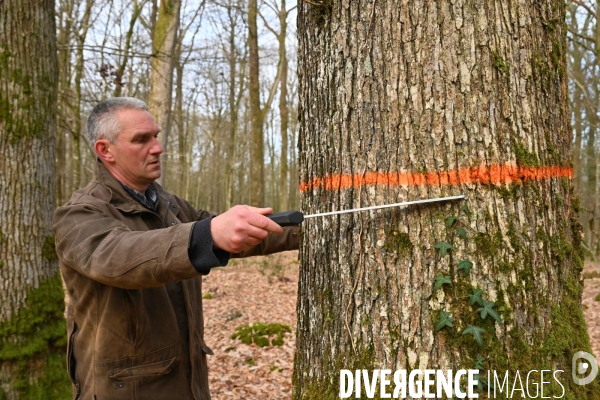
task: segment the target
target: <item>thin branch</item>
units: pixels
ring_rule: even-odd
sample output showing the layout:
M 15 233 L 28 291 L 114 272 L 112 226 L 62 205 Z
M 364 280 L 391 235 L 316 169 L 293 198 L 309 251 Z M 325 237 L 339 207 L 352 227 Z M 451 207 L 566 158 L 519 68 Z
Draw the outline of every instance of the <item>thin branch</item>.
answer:
M 577 0 L 570 0 L 571 2 L 580 6 L 586 9 L 590 15 L 597 19 L 597 16 L 594 10 L 589 6 L 581 1 Z
M 595 54 L 595 50 L 591 48 L 587 45 L 582 42 L 579 41 L 574 39 L 571 39 L 573 42 L 574 43 L 580 46 L 586 50 L 594 54 Z
M 270 91 L 269 96 L 262 110 L 260 111 L 262 115 L 260 117 L 264 119 L 264 117 L 270 109 L 273 100 L 280 80 L 280 73 L 281 67 L 280 69 L 278 65 L 278 70 Z
M 596 39 L 589 36 L 584 35 L 575 30 L 572 29 L 574 28 L 568 28 L 568 31 L 574 35 L 580 38 L 590 41 L 594 43 L 596 42 Z
M 574 83 L 580 88 L 584 96 L 584 102 L 589 110 L 594 112 L 595 113 L 590 113 L 590 116 L 594 115 L 594 119 L 597 119 L 595 112 L 595 108 L 592 103 L 588 95 L 587 88 L 586 88 L 580 83 L 578 79 L 571 75 L 571 78 Z
M 262 19 L 264 24 L 266 28 L 270 31 L 277 37 L 279 37 L 279 35 L 268 23 L 260 11 L 259 9 L 258 14 L 261 18 Z
M 275 7 L 271 4 L 268 2 L 263 2 L 263 4 L 264 4 L 270 8 L 275 14 L 279 14 L 279 10 L 276 3 L 275 2 Z

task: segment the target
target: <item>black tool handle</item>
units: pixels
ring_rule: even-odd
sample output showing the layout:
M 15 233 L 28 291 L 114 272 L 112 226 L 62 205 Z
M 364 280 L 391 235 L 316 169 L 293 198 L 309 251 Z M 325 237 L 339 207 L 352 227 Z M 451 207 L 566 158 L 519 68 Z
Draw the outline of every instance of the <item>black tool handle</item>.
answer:
M 266 215 L 269 218 L 278 224 L 283 227 L 288 226 L 292 226 L 301 224 L 304 220 L 304 214 L 298 211 L 287 211 L 283 212 Z

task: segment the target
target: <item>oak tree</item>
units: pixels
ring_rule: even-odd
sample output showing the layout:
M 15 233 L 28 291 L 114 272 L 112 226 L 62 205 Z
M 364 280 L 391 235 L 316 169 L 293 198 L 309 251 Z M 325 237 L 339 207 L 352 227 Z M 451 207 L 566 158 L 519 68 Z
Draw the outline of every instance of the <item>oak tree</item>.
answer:
M 294 376 L 294 399 L 337 399 L 340 369 L 466 369 L 478 366 L 483 377 L 490 371 L 525 371 L 547 369 L 566 371 L 558 377 L 570 398 L 590 398 L 599 392 L 598 385 L 576 386 L 571 378 L 571 358 L 576 351 L 591 351 L 582 312 L 580 272 L 583 264 L 578 202 L 573 190 L 567 93 L 565 3 L 560 0 L 488 1 L 305 0 L 298 4 L 300 124 L 300 154 L 302 210 L 309 213 L 452 195 L 466 195 L 464 200 L 311 219 L 304 222 L 298 301 L 297 349 Z M 544 396 L 561 396 L 561 387 L 555 382 L 546 385 Z

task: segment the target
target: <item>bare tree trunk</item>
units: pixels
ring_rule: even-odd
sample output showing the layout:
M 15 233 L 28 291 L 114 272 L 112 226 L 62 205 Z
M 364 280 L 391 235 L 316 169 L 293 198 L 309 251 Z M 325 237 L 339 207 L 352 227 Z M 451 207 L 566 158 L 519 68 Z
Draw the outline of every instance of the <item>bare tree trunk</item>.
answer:
M 70 112 L 71 94 L 70 73 L 71 69 L 70 48 L 71 37 L 73 30 L 73 0 L 68 0 L 59 3 L 58 30 L 57 38 L 58 50 L 58 63 L 59 73 L 57 118 L 56 161 L 57 168 L 56 175 L 56 199 L 59 204 L 66 202 L 66 191 L 67 187 L 66 182 L 67 168 L 66 164 L 67 142 L 68 136 L 67 134 L 71 129 L 72 116 Z
M 63 292 L 58 274 L 51 223 L 55 202 L 55 157 L 57 85 L 58 76 L 54 1 L 25 1 L 5 0 L 0 3 L 0 117 L 0 399 L 33 398 L 32 392 L 45 399 L 66 398 L 64 390 L 58 394 L 59 387 L 70 389 L 64 378 L 64 339 L 66 328 L 62 312 L 64 308 Z M 63 374 L 52 368 L 59 368 Z
M 299 175 L 298 156 L 297 152 L 298 146 L 297 134 L 298 126 L 298 120 L 297 103 L 291 110 L 290 126 L 291 136 L 291 142 L 294 146 L 294 151 L 291 152 L 289 173 L 290 175 L 290 194 L 289 209 L 298 209 L 300 205 L 299 194 Z M 292 95 L 291 98 L 295 98 L 297 96 Z
M 156 27 L 158 12 L 158 1 L 160 0 L 149 0 L 151 1 L 151 5 L 150 24 L 150 38 L 154 38 Z
M 175 97 L 175 121 L 177 129 L 178 139 L 177 181 L 176 193 L 182 196 L 185 196 L 185 183 L 187 180 L 187 175 L 191 166 L 186 156 L 188 144 L 187 139 L 187 132 L 184 121 L 183 100 L 183 76 L 184 66 L 180 59 L 181 55 L 180 46 L 178 44 L 177 59 L 176 65 L 177 81 Z
M 84 46 L 89 28 L 89 23 L 93 5 L 95 0 L 86 0 L 85 4 L 85 8 L 77 36 L 76 44 L 77 46 L 76 54 L 75 77 L 74 85 L 76 97 L 72 107 L 72 112 L 74 123 L 72 149 L 72 183 L 71 187 L 75 190 L 79 189 L 81 185 L 81 170 L 82 166 L 81 153 L 82 116 L 81 114 L 82 92 L 82 79 L 84 71 Z
M 171 120 L 172 86 L 174 64 L 173 59 L 177 38 L 180 16 L 181 0 L 161 0 L 153 39 L 153 50 L 154 56 L 152 60 L 151 86 L 148 104 L 150 113 L 154 116 L 161 129 L 162 143 L 164 153 L 161 160 L 162 174 L 160 180 L 162 186 L 166 186 L 166 176 L 168 172 L 168 144 Z
M 123 82 L 123 78 L 129 59 L 129 54 L 132 47 L 132 39 L 136 23 L 142 12 L 142 7 L 135 1 L 134 1 L 132 14 L 130 19 L 129 28 L 126 34 L 125 44 L 123 50 L 123 57 L 116 71 L 115 82 L 115 89 L 113 93 L 113 97 L 120 97 L 122 94 Z
M 591 399 L 600 392 L 597 382 L 578 387 L 571 378 L 571 357 L 578 351 L 591 351 L 581 308 L 581 271 L 583 264 L 577 203 L 573 192 L 565 65 L 565 4 L 562 0 L 513 2 L 353 0 L 315 2 L 298 2 L 300 122 L 301 209 L 308 213 L 450 195 L 466 194 L 462 201 L 312 219 L 304 222 L 297 310 L 297 347 L 293 380 L 295 399 L 338 399 L 341 369 L 462 369 L 481 364 L 480 373 L 509 371 L 512 381 L 517 370 L 563 369 L 558 378 L 569 398 Z M 561 387 L 554 381 L 546 385 L 544 396 L 561 396 Z M 485 307 L 496 312 L 496 317 L 479 311 Z
M 281 146 L 279 180 L 279 210 L 287 210 L 290 193 L 290 189 L 288 173 L 288 139 L 289 119 L 288 104 L 287 106 L 288 67 L 286 41 L 287 29 L 287 17 L 286 0 L 281 0 L 279 13 L 280 29 L 278 38 L 279 44 L 279 73 L 280 81 L 279 106 L 280 122 Z
M 228 137 L 225 164 L 226 162 L 225 189 L 225 208 L 228 209 L 233 205 L 233 190 L 234 172 L 236 160 L 236 139 L 238 127 L 239 103 L 239 97 L 236 84 L 238 82 L 236 78 L 238 73 L 238 59 L 237 61 L 238 52 L 236 44 L 236 39 L 238 34 L 237 23 L 237 10 L 233 7 L 227 7 L 227 13 L 229 25 L 228 49 L 227 53 L 229 70 L 228 93 L 229 116 Z M 239 79 L 239 85 L 243 86 L 243 79 Z
M 582 97 L 584 95 L 580 86 L 582 81 L 582 64 L 583 56 L 579 46 L 574 45 L 570 53 L 572 62 L 569 66 L 570 77 L 575 83 L 572 95 L 572 99 L 571 108 L 573 116 L 573 127 L 575 138 L 573 148 L 574 184 L 576 191 L 581 190 L 581 178 L 582 174 L 581 167 L 582 163 L 581 156 L 581 151 L 583 131 L 583 126 L 582 122 L 583 114 Z M 578 30 L 577 11 L 577 7 L 573 5 L 569 9 L 572 30 Z
M 265 201 L 264 194 L 265 189 L 264 172 L 264 147 L 263 116 L 260 105 L 259 61 L 258 44 L 257 17 L 258 12 L 257 5 L 257 0 L 248 0 L 248 23 L 249 33 L 248 37 L 249 57 L 249 94 L 251 125 L 251 148 L 250 183 L 252 187 L 250 194 L 250 205 L 262 207 Z

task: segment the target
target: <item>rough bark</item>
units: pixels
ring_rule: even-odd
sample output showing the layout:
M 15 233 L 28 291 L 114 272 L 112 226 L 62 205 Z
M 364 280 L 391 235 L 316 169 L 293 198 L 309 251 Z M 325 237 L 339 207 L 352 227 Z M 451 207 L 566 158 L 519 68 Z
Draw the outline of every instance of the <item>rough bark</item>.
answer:
M 573 193 L 565 65 L 565 4 L 561 1 L 469 1 L 317 0 L 298 3 L 300 125 L 299 142 L 303 212 L 309 213 L 451 195 L 466 194 L 465 201 L 320 218 L 304 221 L 298 301 L 297 349 L 294 376 L 294 399 L 326 399 L 339 397 L 339 369 L 446 369 L 473 368 L 479 355 L 484 358 L 484 369 L 500 371 L 563 369 L 560 379 L 570 397 L 592 399 L 599 386 L 576 386 L 570 378 L 571 356 L 579 350 L 591 351 L 580 304 L 582 259 L 577 202 Z M 493 302 L 502 322 L 483 318 L 466 296 L 480 289 L 484 300 Z M 482 346 L 464 332 L 469 324 L 485 329 Z M 434 331 L 443 311 L 452 315 L 453 326 Z M 436 276 L 449 276 L 451 283 L 434 290 Z M 462 259 L 474 264 L 469 274 L 457 267 Z M 555 384 L 544 395 L 560 395 L 562 389 Z M 444 242 L 454 247 L 443 257 Z
M 21 398 L 54 398 L 60 382 L 66 381 L 64 365 L 64 338 L 66 329 L 62 315 L 64 307 L 62 287 L 58 275 L 51 220 L 55 204 L 54 150 L 56 134 L 57 81 L 58 77 L 54 1 L 29 1 L 3 0 L 0 6 L 0 398 L 16 399 Z M 54 367 L 59 365 L 59 376 Z
M 160 180 L 161 185 L 165 186 L 166 181 L 168 156 L 168 144 L 171 120 L 172 87 L 174 63 L 173 58 L 177 41 L 177 35 L 180 19 L 181 0 L 161 0 L 153 38 L 153 54 L 151 70 L 151 85 L 148 103 L 149 110 L 161 128 L 161 143 L 163 147 L 164 153 L 161 159 L 162 174 Z

